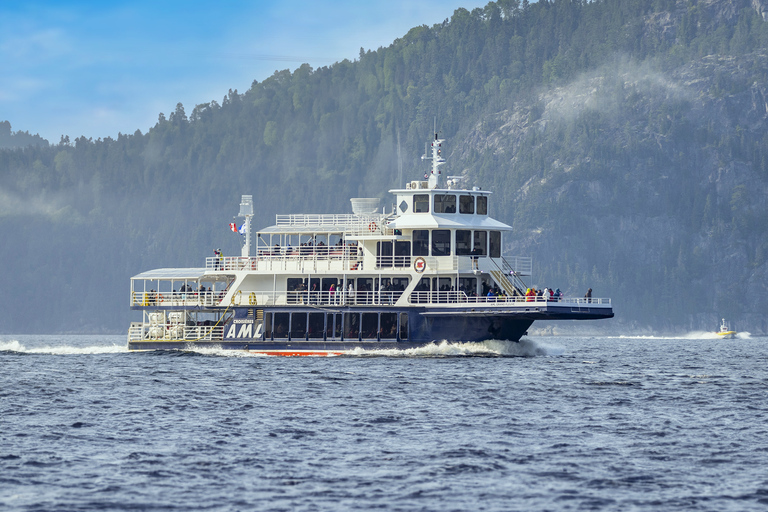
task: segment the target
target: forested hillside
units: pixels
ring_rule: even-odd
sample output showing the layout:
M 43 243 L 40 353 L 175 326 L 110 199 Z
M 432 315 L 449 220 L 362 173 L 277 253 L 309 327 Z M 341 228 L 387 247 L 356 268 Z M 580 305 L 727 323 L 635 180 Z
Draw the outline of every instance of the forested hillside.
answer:
M 715 330 L 718 317 L 727 316 L 739 330 L 768 333 L 768 230 L 766 198 L 768 186 L 768 26 L 759 0 L 632 0 L 525 2 L 501 0 L 470 12 L 461 8 L 441 25 L 415 27 L 391 45 L 327 67 L 280 71 L 244 92 L 230 91 L 222 99 L 188 109 L 180 104 L 147 132 L 102 139 L 64 138 L 57 144 L 0 149 L 0 227 L 5 292 L 0 297 L 0 332 L 124 332 L 128 322 L 128 278 L 153 267 L 199 266 L 216 246 L 229 255 L 239 252 L 240 237 L 226 230 L 243 193 L 253 193 L 257 208 L 256 226 L 272 224 L 276 213 L 349 212 L 348 197 L 387 197 L 387 189 L 424 175 L 421 155 L 435 118 L 449 154 L 445 174 L 466 174 L 468 184 L 494 190 L 492 215 L 514 226 L 517 238 L 505 252 L 534 257 L 534 285 L 558 287 L 578 296 L 591 286 L 596 296 L 612 296 L 617 318 L 600 326 L 612 330 Z

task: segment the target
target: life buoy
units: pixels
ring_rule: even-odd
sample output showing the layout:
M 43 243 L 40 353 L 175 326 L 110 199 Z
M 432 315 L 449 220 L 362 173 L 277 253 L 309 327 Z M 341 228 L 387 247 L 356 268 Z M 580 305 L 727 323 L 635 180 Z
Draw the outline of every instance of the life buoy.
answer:
M 160 303 L 164 302 L 164 295 L 161 293 L 159 293 L 157 294 L 158 298 L 158 302 Z
M 257 305 L 257 301 L 256 296 L 254 292 L 251 292 L 249 295 L 249 304 L 252 305 Z
M 369 226 L 368 227 L 370 232 L 375 232 L 377 229 L 377 224 L 374 222 L 370 222 Z

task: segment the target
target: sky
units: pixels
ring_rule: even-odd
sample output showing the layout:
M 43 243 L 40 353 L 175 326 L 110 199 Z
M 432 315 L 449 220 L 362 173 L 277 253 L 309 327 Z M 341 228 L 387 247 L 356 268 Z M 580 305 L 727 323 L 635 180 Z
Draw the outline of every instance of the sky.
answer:
M 307 62 L 315 69 L 345 59 L 356 60 L 361 47 L 368 51 L 388 46 L 415 26 L 440 24 L 461 6 L 469 10 L 486 5 L 487 0 L 371 0 L 367 2 L 348 0 L 287 0 L 219 1 L 187 0 L 48 1 L 0 0 L 0 121 L 9 120 L 13 131 L 36 133 L 56 145 L 63 135 L 98 139 L 147 130 L 156 123 L 161 112 L 168 116 L 180 101 L 189 116 L 195 105 L 215 100 L 220 102 L 230 89 L 246 92 L 254 80 L 263 81 L 277 70 L 294 69 Z

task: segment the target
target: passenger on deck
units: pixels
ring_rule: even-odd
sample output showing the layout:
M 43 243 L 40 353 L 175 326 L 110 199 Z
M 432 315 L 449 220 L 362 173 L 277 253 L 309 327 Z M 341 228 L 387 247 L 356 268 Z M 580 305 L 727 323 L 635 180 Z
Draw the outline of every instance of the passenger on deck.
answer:
M 591 303 L 592 291 L 592 290 L 590 287 L 587 292 L 584 297 L 585 297 L 587 303 Z
M 532 288 L 528 288 L 525 295 L 526 295 L 526 300 L 527 302 L 531 302 L 535 300 L 535 292 Z
M 475 246 L 475 248 L 471 250 L 472 264 L 472 268 L 474 269 L 478 269 L 478 258 L 480 254 L 480 248 L 479 246 Z

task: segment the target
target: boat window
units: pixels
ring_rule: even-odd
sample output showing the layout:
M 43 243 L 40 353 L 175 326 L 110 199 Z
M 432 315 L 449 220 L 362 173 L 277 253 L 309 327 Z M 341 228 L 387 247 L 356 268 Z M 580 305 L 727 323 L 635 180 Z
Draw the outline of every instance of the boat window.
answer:
M 393 290 L 398 291 L 404 291 L 409 283 L 409 277 L 402 277 L 400 278 L 393 278 L 392 281 Z
M 486 215 L 488 214 L 487 205 L 488 197 L 486 196 L 478 196 L 477 199 L 477 214 L 480 215 Z
M 474 214 L 474 197 L 470 195 L 460 195 L 460 214 Z
M 308 333 L 308 337 L 312 339 L 323 339 L 324 328 L 325 314 L 323 313 L 309 313 Z
M 436 194 L 434 197 L 434 213 L 456 213 L 456 196 L 452 195 Z
M 449 256 L 451 252 L 451 234 L 450 230 L 432 230 L 432 256 Z
M 472 296 L 476 294 L 477 286 L 477 278 L 471 277 L 473 278 L 459 278 L 459 291 L 464 292 L 468 296 Z
M 306 286 L 304 278 L 287 278 L 287 299 L 289 304 L 293 304 L 298 303 L 301 301 L 302 292 L 306 291 Z
M 474 248 L 477 248 L 479 251 L 479 255 L 483 256 L 487 255 L 487 231 L 474 231 Z
M 410 267 L 411 263 L 411 241 L 395 241 L 395 250 L 394 267 Z
M 414 210 L 415 213 L 425 213 L 429 212 L 429 194 L 416 194 L 413 196 Z
M 334 285 L 335 290 L 339 289 L 338 278 L 322 278 L 322 286 L 321 290 L 323 291 L 326 298 L 328 297 L 331 285 Z
M 265 339 L 269 341 L 272 337 L 272 313 L 268 313 L 264 315 L 264 323 Z
M 399 340 L 408 340 L 408 331 L 409 333 L 408 324 L 408 313 L 400 313 L 400 317 Z
M 462 255 L 466 256 L 471 254 L 471 231 L 467 230 L 456 230 L 456 255 Z
M 388 268 L 393 266 L 393 243 L 390 241 L 385 241 L 381 242 L 377 242 L 377 267 L 384 268 Z
M 429 230 L 413 230 L 413 256 L 429 256 Z
M 362 313 L 362 327 L 361 331 L 363 339 L 376 339 L 378 335 L 378 313 Z
M 306 339 L 306 334 L 307 314 L 302 312 L 303 313 L 291 313 L 291 339 Z
M 359 313 L 344 313 L 344 336 L 345 340 L 359 339 L 359 317 Z
M 380 320 L 380 327 L 381 339 L 392 339 L 396 338 L 397 332 L 397 318 L 396 313 L 381 313 Z
M 340 313 L 334 314 L 330 313 L 327 315 L 326 330 L 326 339 L 340 339 L 341 333 L 342 318 Z M 335 320 L 335 326 L 334 323 L 334 318 Z
M 358 278 L 356 283 L 357 299 L 356 297 L 357 304 L 369 304 L 373 303 L 373 278 Z
M 289 313 L 286 312 L 282 313 L 274 313 L 274 332 L 273 334 L 275 339 L 284 339 L 288 337 L 289 317 Z
M 501 258 L 501 231 L 489 231 L 489 253 L 490 257 L 495 258 Z

